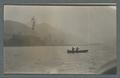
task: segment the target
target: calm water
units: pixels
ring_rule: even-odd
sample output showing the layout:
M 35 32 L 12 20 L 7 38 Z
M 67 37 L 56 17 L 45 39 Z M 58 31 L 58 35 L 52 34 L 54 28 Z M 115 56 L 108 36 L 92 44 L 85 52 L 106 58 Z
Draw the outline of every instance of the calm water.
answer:
M 98 45 L 94 46 L 79 46 L 80 49 L 83 50 L 87 49 L 89 51 L 86 53 L 73 53 L 69 54 L 67 53 L 67 49 L 71 49 L 73 47 L 71 46 L 47 46 L 29 47 L 6 47 L 4 48 L 5 62 L 5 72 L 8 73 L 23 73 L 30 74 L 28 73 L 43 74 L 50 74 L 48 73 L 55 74 L 93 74 L 97 73 L 99 68 L 100 68 L 110 61 L 116 59 L 116 53 L 114 49 L 109 49 L 106 47 L 102 47 Z M 74 47 L 76 47 L 75 45 Z

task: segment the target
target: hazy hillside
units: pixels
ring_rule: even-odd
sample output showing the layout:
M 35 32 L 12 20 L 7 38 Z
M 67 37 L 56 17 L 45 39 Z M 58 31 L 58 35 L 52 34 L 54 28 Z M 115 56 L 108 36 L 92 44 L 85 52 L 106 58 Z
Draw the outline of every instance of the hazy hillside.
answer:
M 77 44 L 86 42 L 88 41 L 83 40 L 86 38 L 82 38 L 82 36 L 78 34 L 80 32 L 75 33 L 74 31 L 76 30 L 72 31 L 68 32 L 69 31 L 63 31 L 63 30 L 58 28 L 57 26 L 55 27 L 52 26 L 47 23 L 36 24 L 35 28 L 33 31 L 31 27 L 21 23 L 14 21 L 7 20 L 6 22 L 5 20 L 4 31 L 4 45 L 7 46 L 35 46 L 50 45 L 66 45 Z M 86 37 L 87 39 L 87 36 Z
M 24 24 L 14 21 L 13 21 L 8 20 L 4 22 L 4 30 L 5 34 L 10 35 L 15 34 L 28 35 L 37 35 L 39 34 L 34 31 L 29 27 Z
M 64 31 L 63 33 L 62 30 L 60 30 L 46 23 L 40 23 L 42 24 L 37 24 L 36 27 L 35 31 L 39 33 L 39 37 L 44 41 L 42 42 L 46 42 L 47 44 L 51 43 L 49 44 L 54 44 L 59 43 L 57 44 L 63 43 L 64 43 L 64 42 L 66 38 Z
M 27 26 L 24 24 L 14 21 L 7 20 L 6 22 L 5 20 L 4 31 L 4 36 L 5 34 L 4 39 L 4 45 L 7 46 L 33 46 L 48 45 L 53 45 L 57 44 L 52 41 L 54 41 L 58 43 L 58 45 L 64 42 L 64 38 L 62 33 L 58 32 L 59 31 L 53 28 L 49 24 L 45 23 L 39 24 L 41 25 L 36 25 L 36 26 L 35 30 L 31 30 L 33 29 L 31 28 L 28 26 Z M 57 36 L 53 33 L 57 33 L 58 36 Z
M 4 45 L 7 46 L 22 46 L 35 45 L 37 43 L 38 44 L 37 40 L 38 41 L 39 40 L 38 33 L 32 30 L 32 29 L 25 25 L 21 23 L 13 21 L 7 20 L 6 22 L 5 20 L 4 27 Z
M 35 31 L 38 32 L 40 37 L 44 39 L 42 40 L 47 40 L 45 42 L 52 44 L 50 43 L 55 44 L 57 43 L 59 45 L 68 45 L 75 44 L 78 43 L 76 44 L 82 43 L 80 44 L 85 43 L 87 42 L 85 38 L 81 35 L 84 35 L 79 32 L 81 31 L 74 31 L 76 30 L 69 31 L 69 27 L 67 30 L 66 28 L 66 31 L 59 28 L 60 27 L 54 26 L 49 25 L 51 24 L 45 23 L 40 23 L 42 24 L 37 24 L 36 27 Z M 87 34 L 86 37 L 87 39 Z

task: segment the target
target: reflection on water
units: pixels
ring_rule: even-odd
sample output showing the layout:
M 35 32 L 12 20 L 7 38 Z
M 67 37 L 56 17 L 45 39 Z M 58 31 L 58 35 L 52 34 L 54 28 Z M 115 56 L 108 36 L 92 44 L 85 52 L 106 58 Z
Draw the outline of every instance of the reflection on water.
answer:
M 87 53 L 72 53 L 68 54 L 67 51 L 67 49 L 71 49 L 72 46 L 49 46 L 31 47 L 6 47 L 4 48 L 5 56 L 5 72 L 8 73 L 30 73 L 47 74 L 51 73 L 54 74 L 86 74 L 84 73 L 92 74 L 92 73 L 94 74 L 98 72 L 96 70 L 100 68 L 101 66 L 114 59 L 116 59 L 116 55 L 114 50 L 108 49 L 104 48 L 106 47 L 101 47 L 101 45 L 98 45 L 94 46 L 79 46 L 81 50 L 89 49 Z M 75 45 L 74 47 L 76 47 Z

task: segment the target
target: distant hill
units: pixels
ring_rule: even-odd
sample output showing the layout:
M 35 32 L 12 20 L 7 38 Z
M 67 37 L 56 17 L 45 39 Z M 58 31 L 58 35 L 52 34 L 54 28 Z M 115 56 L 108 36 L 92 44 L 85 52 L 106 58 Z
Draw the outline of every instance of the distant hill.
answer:
M 45 40 L 45 42 L 50 43 L 50 44 L 54 42 L 59 43 L 63 43 L 65 39 L 65 33 L 62 32 L 62 30 L 58 29 L 57 28 L 50 25 L 46 23 L 40 23 L 42 24 L 37 24 L 36 26 L 36 30 L 34 31 L 38 32 L 40 37 L 44 39 L 42 40 Z
M 4 23 L 4 45 L 7 46 L 34 46 L 49 45 L 56 45 L 57 42 L 58 46 L 59 45 L 63 44 L 64 40 L 63 33 L 62 35 L 61 31 L 59 31 L 56 29 L 55 29 L 50 25 L 46 23 L 42 23 L 37 25 L 36 26 L 35 30 L 31 30 L 33 29 L 31 28 L 30 27 L 26 25 L 15 21 L 7 20 Z M 55 41 L 56 43 L 54 43 Z
M 14 21 L 12 21 L 8 20 L 4 22 L 4 33 L 8 35 L 16 34 L 27 35 L 38 35 L 38 33 L 34 31 L 29 27 L 24 24 Z
M 38 37 L 38 33 L 34 31 L 29 27 L 21 23 L 14 21 L 13 21 L 8 20 L 4 22 L 4 45 L 7 46 L 22 46 L 35 45 L 35 43 L 39 44 L 38 43 L 37 41 L 41 39 Z
M 67 28 L 66 31 L 62 31 L 64 30 L 60 29 L 57 27 L 52 26 L 47 23 L 43 23 L 39 24 L 36 25 L 34 30 L 33 31 L 31 27 L 21 23 L 15 21 L 7 20 L 6 20 L 4 24 L 4 45 L 7 46 L 36 46 L 51 45 L 69 45 L 74 44 L 74 45 L 84 42 L 84 40 L 81 40 L 80 35 L 78 34 L 71 34 L 72 30 L 71 32 L 67 32 Z
M 85 39 L 83 39 L 82 35 L 84 34 L 80 35 L 82 34 L 79 32 L 76 33 L 75 30 L 69 32 L 68 33 L 69 29 L 70 28 L 66 29 L 66 31 L 59 28 L 61 27 L 53 26 L 49 25 L 51 24 L 45 23 L 40 23 L 42 24 L 37 24 L 36 27 L 36 31 L 40 34 L 41 38 L 44 38 L 44 40 L 47 40 L 45 41 L 51 44 L 62 45 L 69 45 L 74 44 L 74 45 L 82 43 L 80 44 L 83 44 L 88 41 L 85 41 Z M 87 39 L 87 36 L 86 37 Z

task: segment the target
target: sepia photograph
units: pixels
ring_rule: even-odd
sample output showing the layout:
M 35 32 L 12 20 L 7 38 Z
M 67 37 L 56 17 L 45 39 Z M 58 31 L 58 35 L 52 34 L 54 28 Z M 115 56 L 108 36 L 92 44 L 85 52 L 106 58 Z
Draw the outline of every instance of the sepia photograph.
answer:
M 116 42 L 116 6 L 48 6 L 30 5 L 24 6 L 26 5 L 5 5 L 4 8 L 4 73 L 7 74 L 116 74 L 117 72 L 117 67 Z

